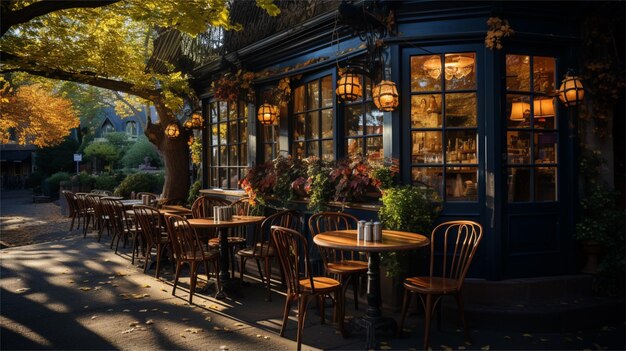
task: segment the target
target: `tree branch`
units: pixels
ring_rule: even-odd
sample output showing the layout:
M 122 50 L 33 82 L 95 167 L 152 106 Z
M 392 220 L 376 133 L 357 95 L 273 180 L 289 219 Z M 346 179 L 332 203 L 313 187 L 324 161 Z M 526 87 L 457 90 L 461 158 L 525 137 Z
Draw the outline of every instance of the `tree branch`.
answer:
M 0 37 L 4 35 L 11 27 L 20 24 L 25 23 L 35 18 L 55 11 L 73 8 L 95 8 L 109 5 L 121 1 L 119 0 L 107 0 L 75 1 L 66 1 L 42 0 L 15 11 L 6 11 L 5 7 L 0 16 Z

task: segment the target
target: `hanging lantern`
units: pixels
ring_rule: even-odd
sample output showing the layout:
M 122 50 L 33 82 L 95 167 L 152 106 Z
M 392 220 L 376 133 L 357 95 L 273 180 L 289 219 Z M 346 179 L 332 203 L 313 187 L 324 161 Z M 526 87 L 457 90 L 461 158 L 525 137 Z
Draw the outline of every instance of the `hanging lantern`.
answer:
M 530 104 L 525 102 L 513 102 L 511 106 L 511 113 L 509 117 L 510 121 L 524 121 L 530 114 Z
M 559 98 L 563 104 L 567 107 L 571 106 L 575 106 L 581 102 L 582 102 L 584 95 L 584 90 L 582 82 L 577 76 L 570 75 L 570 72 L 568 72 L 563 80 L 561 85 L 559 89 Z
M 184 122 L 183 127 L 187 129 L 201 129 L 203 124 L 203 120 L 202 116 L 198 113 L 194 113 Z
M 188 140 L 188 145 L 191 146 L 192 146 L 194 142 L 194 138 L 193 135 L 190 135 L 189 139 Z
M 342 100 L 347 101 L 354 101 L 362 96 L 362 86 L 360 82 L 359 76 L 356 74 L 348 73 L 341 76 L 337 83 L 336 93 Z
M 170 138 L 177 138 L 180 134 L 180 130 L 178 124 L 174 122 L 175 123 L 170 123 L 165 129 L 165 135 Z
M 259 107 L 257 116 L 259 121 L 263 125 L 271 125 L 276 124 L 277 119 L 279 116 L 279 110 L 277 106 L 268 103 L 264 103 Z
M 373 99 L 376 106 L 380 111 L 384 111 L 389 112 L 394 110 L 398 106 L 399 102 L 397 89 L 395 83 L 387 80 L 383 80 L 374 87 L 372 93 Z

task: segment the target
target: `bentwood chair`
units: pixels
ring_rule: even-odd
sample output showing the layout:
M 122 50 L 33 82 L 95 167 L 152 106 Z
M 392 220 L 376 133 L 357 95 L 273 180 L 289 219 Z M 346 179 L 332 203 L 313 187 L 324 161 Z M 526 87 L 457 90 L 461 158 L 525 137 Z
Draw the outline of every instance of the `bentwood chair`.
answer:
M 87 202 L 93 210 L 94 214 L 94 225 L 98 231 L 98 243 L 101 239 L 102 233 L 105 227 L 109 236 L 110 234 L 110 223 L 108 215 L 105 212 L 102 206 L 101 201 L 102 195 L 95 193 L 91 193 L 87 195 L 86 194 L 85 198 Z
M 450 295 L 455 297 L 458 305 L 459 313 L 467 341 L 469 341 L 469 334 L 465 320 L 462 296 L 462 288 L 463 282 L 482 237 L 483 230 L 481 224 L 471 221 L 459 220 L 446 222 L 439 225 L 432 231 L 430 253 L 430 272 L 428 276 L 422 276 L 407 278 L 404 282 L 405 292 L 400 322 L 398 328 L 398 334 L 402 331 L 406 313 L 410 303 L 410 297 L 415 294 L 419 296 L 425 311 L 424 326 L 424 350 L 428 347 L 430 324 L 433 312 L 443 296 Z
M 308 302 L 312 298 L 317 298 L 322 324 L 324 323 L 324 298 L 332 293 L 334 298 L 334 320 L 338 321 L 338 329 L 344 334 L 343 324 L 344 314 L 343 296 L 340 281 L 327 277 L 315 277 L 311 275 L 311 268 L 308 253 L 308 244 L 306 238 L 297 231 L 279 226 L 272 226 L 271 230 L 276 249 L 285 277 L 287 284 L 286 300 L 280 336 L 284 336 L 285 328 L 292 302 L 298 300 L 297 350 L 301 349 L 302 336 Z M 304 273 L 300 268 L 300 259 L 304 261 Z
M 355 309 L 358 309 L 358 286 L 359 276 L 366 274 L 368 266 L 366 261 L 360 260 L 358 252 L 318 247 L 321 256 L 324 264 L 326 275 L 336 277 L 342 284 L 342 288 L 344 295 L 346 292 L 351 279 L 352 281 Z M 352 229 L 356 229 L 358 221 L 356 217 L 345 213 L 333 212 L 321 212 L 311 216 L 309 220 L 309 226 L 310 232 L 313 237 L 321 232 Z
M 184 264 L 188 264 L 190 268 L 190 286 L 189 303 L 191 303 L 196 289 L 198 264 L 203 263 L 207 277 L 207 282 L 210 278 L 209 262 L 212 263 L 215 273 L 218 291 L 221 289 L 219 274 L 219 253 L 216 251 L 205 251 L 204 246 L 200 241 L 194 229 L 184 217 L 176 215 L 165 215 L 168 234 L 173 248 L 176 267 L 175 279 L 172 294 L 174 296 L 179 280 L 181 268 Z
M 135 221 L 139 227 L 145 243 L 145 254 L 144 273 L 147 272 L 152 256 L 152 249 L 156 248 L 156 270 L 155 277 L 159 278 L 161 259 L 164 251 L 169 248 L 170 258 L 173 264 L 173 260 L 169 238 L 165 224 L 161 219 L 162 217 L 157 209 L 153 207 L 140 205 L 135 205 L 133 208 Z
M 89 225 L 93 220 L 95 224 L 95 218 L 94 209 L 90 205 L 86 197 L 87 197 L 88 193 L 75 193 L 76 200 L 78 205 L 78 210 L 80 215 L 79 218 L 82 218 L 82 226 L 84 239 L 86 237 Z
M 138 192 L 136 195 L 136 199 L 141 200 L 143 200 L 143 195 L 148 196 L 150 204 L 150 206 L 156 206 L 160 195 L 155 194 L 150 192 Z
M 251 258 L 256 261 L 259 273 L 262 283 L 264 279 L 267 286 L 268 296 L 267 300 L 271 302 L 271 262 L 275 255 L 275 248 L 271 238 L 270 228 L 273 226 L 285 227 L 294 230 L 301 230 L 301 219 L 298 213 L 294 210 L 285 210 L 274 214 L 266 218 L 261 224 L 260 229 L 257 225 L 255 229 L 251 246 L 245 248 L 237 251 L 240 261 L 240 279 L 243 280 L 245 269 L 245 264 L 246 260 Z M 260 262 L 264 259 L 265 279 L 262 272 Z M 281 276 L 283 274 L 281 269 Z
M 216 206 L 229 206 L 232 204 L 227 200 L 220 198 L 204 195 L 197 198 L 194 202 L 191 207 L 193 218 L 204 218 L 213 217 L 213 208 Z
M 80 226 L 80 212 L 78 207 L 78 203 L 75 194 L 70 191 L 66 190 L 62 190 L 61 192 L 65 199 L 68 206 L 68 216 L 72 219 L 70 227 L 70 231 L 72 231 L 74 227 L 75 220 L 77 220 L 77 230 Z
M 115 252 L 116 254 L 122 237 L 124 240 L 124 248 L 130 236 L 134 242 L 136 238 L 135 234 L 137 228 L 133 225 L 133 221 L 128 217 L 123 204 L 121 201 L 113 198 L 105 197 L 100 199 L 103 208 L 110 221 L 113 234 L 110 245 L 111 249 L 116 241 Z M 134 252 L 135 248 L 133 248 L 133 259 L 134 257 Z

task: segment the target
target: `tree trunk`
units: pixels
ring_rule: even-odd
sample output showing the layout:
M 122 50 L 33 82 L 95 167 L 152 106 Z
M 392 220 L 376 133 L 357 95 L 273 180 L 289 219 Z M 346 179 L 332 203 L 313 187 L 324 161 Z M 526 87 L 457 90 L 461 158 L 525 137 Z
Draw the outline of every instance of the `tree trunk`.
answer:
M 152 123 L 148 119 L 145 133 L 149 140 L 157 147 L 164 159 L 165 167 L 165 180 L 162 193 L 163 197 L 169 200 L 186 202 L 188 196 L 190 185 L 190 171 L 189 173 L 190 157 L 189 148 L 187 141 L 189 137 L 188 131 L 181 127 L 180 134 L 177 138 L 170 138 L 164 135 L 164 131 L 165 127 L 162 122 Z M 175 120 L 174 117 L 163 116 L 168 112 L 157 107 L 160 121 Z

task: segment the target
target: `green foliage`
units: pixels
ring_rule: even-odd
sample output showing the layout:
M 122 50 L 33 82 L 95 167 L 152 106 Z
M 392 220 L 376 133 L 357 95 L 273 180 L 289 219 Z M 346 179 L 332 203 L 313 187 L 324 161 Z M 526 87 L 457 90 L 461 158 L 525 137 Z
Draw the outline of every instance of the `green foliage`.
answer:
M 433 223 L 441 211 L 440 199 L 437 193 L 432 189 L 414 185 L 405 185 L 407 186 L 392 187 L 385 190 L 382 197 L 383 206 L 379 210 L 379 219 L 381 220 L 383 228 L 388 229 L 427 234 L 432 230 Z M 387 275 L 399 278 L 405 274 L 406 265 L 403 261 L 406 256 L 393 253 L 386 253 L 383 257 L 383 262 L 387 268 Z
M 124 132 L 110 132 L 105 135 L 105 139 L 117 149 L 122 158 L 130 146 L 131 142 L 128 138 L 128 135 Z
M 114 191 L 114 196 L 121 196 L 127 198 L 129 197 L 132 191 L 136 192 L 147 192 L 160 193 L 163 184 L 159 175 L 148 173 L 135 173 L 127 176 Z
M 114 145 L 107 141 L 103 142 L 98 141 L 90 144 L 85 148 L 85 155 L 86 159 L 90 160 L 94 159 L 104 161 L 112 166 L 115 162 L 119 160 L 120 155 L 118 151 Z
M 137 140 L 128 150 L 121 160 L 123 167 L 128 168 L 136 168 L 145 163 L 146 156 L 149 160 L 151 166 L 155 166 L 157 167 L 162 165 L 161 157 L 156 148 L 145 136 L 140 136 Z
M 193 183 L 191 187 L 190 186 L 189 195 L 187 201 L 187 205 L 190 206 L 192 205 L 199 195 L 199 192 L 202 186 L 200 181 L 197 181 Z
M 103 175 L 95 176 L 94 188 L 97 189 L 103 190 L 114 191 L 117 186 L 119 185 L 120 181 L 114 175 L 102 174 Z
M 309 194 L 310 200 L 308 205 L 308 209 L 317 212 L 328 210 L 328 203 L 331 199 L 335 191 L 333 183 L 330 178 L 330 174 L 332 170 L 332 166 L 330 162 L 317 159 L 310 161 L 307 172 L 310 180 L 310 187 Z
M 70 181 L 71 177 L 69 173 L 65 172 L 58 172 L 53 174 L 44 181 L 43 191 L 46 196 L 54 197 L 58 197 L 59 193 L 59 186 L 62 181 Z
M 81 185 L 91 187 L 95 184 L 95 178 L 92 176 L 84 172 L 82 172 L 78 174 L 71 177 L 71 183 L 74 185 Z
M 29 188 L 41 188 L 45 179 L 43 174 L 42 173 L 38 171 L 39 172 L 34 172 L 30 174 L 26 181 L 26 187 Z
M 48 176 L 54 173 L 62 171 L 65 172 L 71 172 L 75 170 L 76 166 L 73 160 L 73 155 L 79 146 L 77 141 L 72 137 L 68 137 L 60 144 L 55 146 L 38 149 L 35 163 L 36 163 L 37 170 L 45 176 Z
M 273 188 L 273 195 L 278 198 L 279 202 L 284 206 L 287 200 L 295 199 L 295 195 L 293 191 L 292 184 L 296 179 L 306 176 L 306 165 L 302 160 L 291 157 L 292 156 L 279 156 L 272 161 L 273 165 L 273 171 L 276 176 L 276 181 Z

